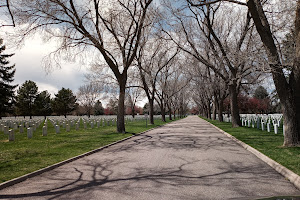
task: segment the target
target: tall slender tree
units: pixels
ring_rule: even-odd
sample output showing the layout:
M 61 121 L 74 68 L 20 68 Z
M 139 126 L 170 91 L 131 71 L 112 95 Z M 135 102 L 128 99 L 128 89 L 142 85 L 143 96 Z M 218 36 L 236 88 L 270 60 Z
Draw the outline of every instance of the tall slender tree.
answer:
M 14 79 L 13 78 L 16 70 L 15 69 L 15 65 L 7 66 L 10 62 L 6 59 L 9 58 L 14 55 L 12 54 L 4 54 L 3 52 L 6 48 L 4 44 L 3 46 L 3 41 L 4 40 L 0 39 L 0 95 L 0 119 L 7 112 L 9 112 L 12 105 L 14 93 L 14 89 L 18 86 L 16 85 L 11 85 Z

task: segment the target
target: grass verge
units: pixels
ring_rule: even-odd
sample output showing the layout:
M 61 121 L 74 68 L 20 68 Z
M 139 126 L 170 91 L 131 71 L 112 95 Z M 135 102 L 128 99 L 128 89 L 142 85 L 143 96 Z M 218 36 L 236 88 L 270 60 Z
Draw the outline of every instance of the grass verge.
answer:
M 15 142 L 8 142 L 8 135 L 6 135 L 2 132 L 0 132 L 0 183 L 4 182 L 51 165 L 87 152 L 104 146 L 114 142 L 131 136 L 147 130 L 170 122 L 169 120 L 165 123 L 160 120 L 155 120 L 155 125 L 148 125 L 146 128 L 146 124 L 144 120 L 141 121 L 126 122 L 126 134 L 121 134 L 116 132 L 116 126 L 108 126 L 91 129 L 92 128 L 83 129 L 83 124 L 80 125 L 80 129 L 76 131 L 74 126 L 69 133 L 61 127 L 61 132 L 57 135 L 53 126 L 48 121 L 48 135 L 43 137 L 42 134 L 42 124 L 33 134 L 33 138 L 27 140 L 27 133 L 23 133 L 15 132 Z
M 264 131 L 254 128 L 243 127 L 233 128 L 231 125 L 231 123 L 221 122 L 204 118 L 203 119 L 218 127 L 228 133 L 264 154 L 292 171 L 300 176 L 300 147 L 291 147 L 287 148 L 282 146 L 283 144 L 284 138 L 282 134 L 275 134 L 271 132 Z

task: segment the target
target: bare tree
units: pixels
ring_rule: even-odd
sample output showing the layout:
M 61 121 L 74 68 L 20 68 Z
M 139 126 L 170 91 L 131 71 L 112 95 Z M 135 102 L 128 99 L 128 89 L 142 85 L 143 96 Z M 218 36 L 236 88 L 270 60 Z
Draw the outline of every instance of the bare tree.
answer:
M 159 74 L 158 77 L 157 85 L 155 93 L 156 93 L 156 98 L 155 96 L 156 101 L 160 107 L 162 116 L 162 121 L 166 121 L 165 116 L 167 110 L 168 108 L 169 115 L 169 119 L 172 120 L 172 97 L 176 94 L 183 90 L 185 88 L 187 88 L 188 84 L 190 81 L 190 77 L 186 76 L 183 72 L 185 71 L 184 67 L 186 64 L 186 62 L 180 62 L 180 58 L 181 59 L 178 54 L 177 57 L 170 62 L 167 66 L 162 69 Z M 185 101 L 185 99 L 180 98 L 180 103 Z
M 137 56 L 137 66 L 139 71 L 140 77 L 142 83 L 141 86 L 144 90 L 149 102 L 149 109 L 150 123 L 154 125 L 154 103 L 156 94 L 157 86 L 159 79 L 160 74 L 163 69 L 170 65 L 170 64 L 178 53 L 178 49 L 173 46 L 169 46 L 169 43 L 161 38 L 161 35 L 151 36 L 151 40 L 149 35 L 144 35 L 144 43 L 139 50 Z
M 191 86 L 193 95 L 192 96 L 193 101 L 195 102 L 198 107 L 200 112 L 201 112 L 201 115 L 211 119 L 211 110 L 213 98 L 213 91 L 214 93 L 213 87 L 213 83 L 211 77 L 210 68 L 201 66 L 203 64 L 195 62 L 193 65 L 192 73 L 194 74 Z
M 111 1 L 101 0 L 89 0 L 79 1 L 71 0 L 67 1 L 61 0 L 44 1 L 16 0 L 12 11 L 15 16 L 16 23 L 23 24 L 20 36 L 21 40 L 36 32 L 46 33 L 51 37 L 61 40 L 61 44 L 55 53 L 53 59 L 59 59 L 63 54 L 73 58 L 80 53 L 93 51 L 95 54 L 95 59 L 105 62 L 112 71 L 119 84 L 119 96 L 117 121 L 117 131 L 121 133 L 125 133 L 124 113 L 125 115 L 124 107 L 125 91 L 127 79 L 127 72 L 135 57 L 140 43 L 142 33 L 145 26 L 145 20 L 149 17 L 148 13 L 149 7 L 153 0 L 115 0 Z M 87 58 L 93 57 L 91 53 Z
M 182 92 L 182 91 L 187 90 L 190 85 L 189 84 L 191 80 L 191 74 L 187 73 L 186 74 L 186 70 L 185 66 L 189 65 L 188 64 L 187 60 L 188 58 L 181 54 L 179 54 L 172 64 L 171 67 L 172 72 L 169 72 L 170 73 L 170 74 L 161 86 L 164 86 L 162 87 L 158 87 L 162 90 L 161 93 L 163 93 L 165 97 L 164 99 L 167 110 L 168 108 L 169 116 L 169 120 L 172 120 L 172 112 L 175 115 L 176 108 L 177 109 L 183 108 L 183 104 L 184 104 L 188 101 L 187 93 Z M 179 93 L 182 96 L 178 96 Z M 162 71 L 167 73 L 169 73 L 165 71 L 164 71 Z
M 140 85 L 140 81 L 136 78 L 135 77 L 131 77 L 131 79 L 127 85 L 126 93 L 127 99 L 127 104 L 131 110 L 131 114 L 134 119 L 136 112 L 135 108 L 136 109 L 137 102 L 141 101 L 143 97 L 143 93 L 142 95 L 143 89 L 138 85 Z
M 91 114 L 98 97 L 100 96 L 100 90 L 99 86 L 95 85 L 91 84 L 86 84 L 82 86 L 79 87 L 79 90 L 77 94 L 77 99 L 80 104 L 84 107 L 85 111 L 89 118 Z

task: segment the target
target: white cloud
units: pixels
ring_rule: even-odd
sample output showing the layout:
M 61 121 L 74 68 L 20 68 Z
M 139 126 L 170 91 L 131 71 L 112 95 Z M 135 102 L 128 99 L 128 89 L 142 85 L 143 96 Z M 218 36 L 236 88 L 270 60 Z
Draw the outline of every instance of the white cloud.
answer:
M 65 88 L 69 88 L 75 93 L 84 80 L 84 74 L 86 71 L 85 67 L 83 67 L 78 63 L 62 63 L 61 69 L 53 69 L 48 75 L 43 67 L 43 58 L 51 52 L 55 50 L 56 43 L 53 41 L 49 43 L 44 43 L 38 35 L 31 39 L 27 39 L 24 46 L 20 49 L 16 50 L 9 49 L 4 53 L 14 53 L 16 54 L 9 59 L 11 64 L 15 64 L 16 68 L 15 79 L 14 84 L 18 84 L 20 85 L 27 80 L 31 80 L 37 83 L 38 88 L 39 86 L 39 91 L 46 90 L 53 95 L 56 92 L 63 87 Z M 5 41 L 5 36 L 4 38 L 4 44 L 9 44 L 9 41 Z

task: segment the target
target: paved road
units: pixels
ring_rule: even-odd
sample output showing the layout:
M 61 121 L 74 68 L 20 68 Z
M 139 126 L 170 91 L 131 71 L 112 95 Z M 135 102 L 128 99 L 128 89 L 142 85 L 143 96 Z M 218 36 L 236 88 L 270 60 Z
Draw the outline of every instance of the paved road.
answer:
M 279 195 L 300 195 L 300 191 L 274 170 L 207 123 L 194 115 L 167 125 L 108 148 L 102 151 L 75 161 L 13 186 L 0 191 L 0 199 L 88 199 L 122 200 L 147 199 L 161 200 L 188 199 L 253 199 L 260 197 Z

